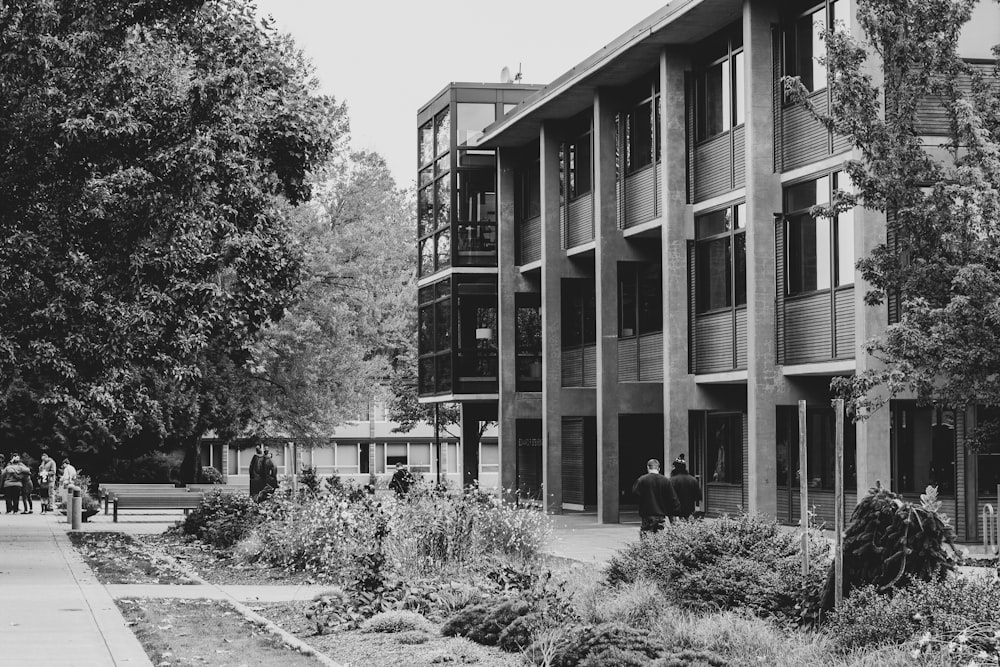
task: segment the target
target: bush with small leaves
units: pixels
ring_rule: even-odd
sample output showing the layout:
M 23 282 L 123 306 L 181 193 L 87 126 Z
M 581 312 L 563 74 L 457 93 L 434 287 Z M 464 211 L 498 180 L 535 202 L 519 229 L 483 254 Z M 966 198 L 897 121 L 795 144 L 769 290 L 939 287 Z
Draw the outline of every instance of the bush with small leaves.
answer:
M 361 629 L 366 632 L 377 633 L 398 633 L 408 631 L 421 631 L 428 632 L 433 629 L 431 623 L 423 616 L 416 612 L 401 610 L 392 610 L 374 615 L 362 624 Z
M 247 535 L 258 523 L 261 516 L 259 506 L 246 495 L 233 493 L 228 494 L 217 491 L 209 491 L 204 496 L 202 503 L 188 514 L 181 525 L 181 529 L 185 534 L 192 535 L 216 548 L 227 549 L 231 548 Z
M 498 647 L 505 651 L 512 652 L 522 651 L 530 645 L 540 630 L 548 625 L 543 613 L 535 611 L 526 614 L 515 619 L 502 630 L 498 639 Z
M 399 644 L 408 645 L 416 645 L 428 643 L 430 636 L 425 632 L 417 630 L 412 630 L 410 631 L 402 632 L 396 635 L 396 640 Z
M 574 667 L 582 663 L 588 656 L 597 655 L 612 649 L 643 655 L 649 660 L 658 657 L 662 651 L 662 646 L 652 639 L 648 632 L 629 627 L 619 623 L 607 623 L 596 626 L 565 626 L 557 635 L 541 637 L 532 644 L 525 653 L 526 657 L 536 665 L 544 664 L 548 667 Z
M 608 647 L 598 652 L 589 654 L 579 663 L 579 667 L 648 667 L 651 663 L 650 659 L 644 654 L 615 647 Z
M 665 654 L 655 661 L 651 663 L 650 667 L 728 667 L 729 663 L 721 657 L 710 651 L 684 650 L 676 652 L 670 652 Z
M 462 636 L 480 644 L 495 646 L 499 644 L 501 632 L 517 619 L 534 611 L 531 605 L 521 600 L 503 600 L 495 603 L 475 605 L 462 610 L 442 627 L 441 633 L 446 636 Z

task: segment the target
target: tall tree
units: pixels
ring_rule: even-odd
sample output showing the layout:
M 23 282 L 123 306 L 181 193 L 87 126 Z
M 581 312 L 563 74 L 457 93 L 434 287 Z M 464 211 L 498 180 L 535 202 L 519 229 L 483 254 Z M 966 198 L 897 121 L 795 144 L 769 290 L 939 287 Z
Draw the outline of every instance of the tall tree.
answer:
M 328 436 L 334 426 L 360 413 L 376 393 L 384 392 L 413 335 L 415 289 L 413 198 L 396 185 L 383 158 L 374 153 L 358 152 L 336 158 L 317 176 L 316 195 L 312 204 L 294 212 L 295 228 L 304 252 L 303 280 L 296 293 L 297 299 L 280 321 L 270 326 L 255 350 L 253 379 L 260 400 L 255 410 L 254 426 L 259 432 L 303 437 Z
M 138 433 L 153 419 L 161 430 L 187 422 L 194 431 L 226 423 L 231 415 L 205 420 L 167 418 L 169 410 L 196 402 L 211 367 L 243 368 L 260 329 L 283 314 L 301 278 L 301 252 L 292 241 L 286 208 L 310 198 L 309 172 L 328 155 L 347 127 L 344 108 L 317 94 L 307 64 L 290 40 L 256 19 L 250 0 L 7 0 L 0 9 L 0 389 L 21 386 L 38 403 L 98 424 L 117 436 Z
M 864 43 L 835 28 L 825 35 L 832 100 L 831 113 L 816 116 L 832 130 L 851 139 L 862 158 L 845 164 L 854 192 L 839 192 L 829 206 L 816 207 L 815 214 L 829 216 L 857 205 L 885 213 L 893 240 L 881 244 L 858 265 L 870 287 L 865 300 L 870 305 L 884 304 L 887 296 L 899 300 L 899 318 L 882 335 L 865 343 L 865 349 L 883 363 L 879 367 L 834 382 L 835 389 L 850 398 L 860 414 L 877 408 L 901 392 L 912 392 L 923 401 L 937 399 L 957 407 L 973 403 L 1000 406 L 1000 105 L 998 72 L 974 67 L 960 59 L 955 49 L 961 32 L 978 0 L 858 0 L 856 16 L 867 38 Z M 952 132 L 941 148 L 928 147 L 920 137 L 924 114 L 934 106 L 948 115 Z M 786 84 L 802 101 L 806 92 L 796 79 Z M 883 78 L 882 86 L 870 74 L 877 69 Z

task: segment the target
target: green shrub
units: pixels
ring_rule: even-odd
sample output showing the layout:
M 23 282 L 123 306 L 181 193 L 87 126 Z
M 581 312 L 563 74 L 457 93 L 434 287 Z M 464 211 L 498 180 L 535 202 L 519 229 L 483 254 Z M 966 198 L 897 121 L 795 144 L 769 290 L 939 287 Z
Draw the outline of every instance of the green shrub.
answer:
M 430 622 L 423 616 L 416 612 L 400 610 L 394 610 L 377 614 L 368 619 L 362 626 L 363 631 L 375 633 L 397 633 L 409 631 L 418 631 L 429 632 L 432 628 Z
M 212 466 L 203 466 L 201 469 L 201 482 L 205 484 L 223 484 L 224 480 L 222 473 L 219 470 Z
M 515 619 L 504 628 L 499 635 L 498 645 L 503 651 L 514 652 L 522 651 L 532 643 L 540 630 L 548 626 L 545 616 L 541 612 L 533 611 Z
M 595 653 L 590 653 L 579 663 L 579 667 L 647 667 L 652 662 L 645 654 L 616 647 L 609 647 Z
M 965 641 L 955 643 L 994 650 L 996 638 L 993 633 L 1000 632 L 1000 582 L 977 577 L 971 578 L 952 576 L 940 581 L 916 582 L 891 594 L 881 593 L 873 586 L 855 589 L 836 613 L 832 614 L 825 629 L 840 651 L 848 651 L 887 645 L 901 645 L 920 636 L 926 637 L 922 646 L 945 645 L 964 635 Z
M 461 636 L 483 645 L 495 646 L 499 644 L 501 633 L 517 619 L 535 611 L 527 602 L 519 600 L 503 600 L 495 603 L 475 605 L 462 610 L 446 623 L 440 631 L 446 636 Z
M 596 626 L 583 625 L 559 627 L 558 631 L 539 638 L 525 652 L 526 657 L 535 664 L 550 667 L 574 667 L 593 655 L 595 660 L 603 653 L 610 655 L 612 651 L 645 656 L 647 661 L 658 657 L 662 648 L 650 637 L 648 632 L 629 627 L 619 623 L 607 623 Z
M 756 613 L 785 622 L 797 622 L 811 614 L 819 599 L 813 599 L 821 588 L 829 560 L 829 544 L 810 532 L 810 575 L 804 579 L 801 574 L 801 534 L 781 529 L 776 521 L 757 515 L 741 514 L 709 521 L 684 521 L 671 524 L 663 531 L 632 544 L 615 554 L 606 570 L 606 580 L 612 587 L 644 580 L 658 584 L 670 601 L 684 608 L 750 609 Z
M 227 549 L 231 548 L 247 535 L 261 520 L 260 507 L 245 494 L 227 494 L 220 491 L 210 491 L 205 494 L 203 502 L 188 514 L 181 525 L 181 529 L 184 534 L 192 535 L 216 548 Z
M 709 651 L 684 650 L 676 652 L 670 652 L 665 654 L 655 661 L 651 663 L 650 667 L 727 667 L 729 663 L 718 655 Z
M 116 459 L 102 478 L 103 481 L 118 483 L 169 483 L 179 481 L 179 470 L 183 457 L 182 453 L 167 454 L 162 452 L 154 452 L 132 459 Z
M 583 611 L 585 621 L 595 624 L 618 621 L 637 628 L 653 628 L 669 608 L 669 604 L 662 592 L 655 583 L 641 580 L 615 587 L 610 587 L 599 584 L 586 591 L 578 602 Z
M 844 535 L 843 591 L 846 595 L 854 588 L 871 584 L 884 591 L 894 587 L 902 587 L 915 580 L 928 581 L 941 578 L 954 568 L 957 559 L 953 542 L 954 533 L 946 518 L 939 512 L 941 504 L 935 487 L 928 487 L 919 504 L 907 501 L 900 496 L 878 485 L 856 506 Z M 826 583 L 823 600 L 823 609 L 833 609 L 835 584 L 831 567 Z
M 399 633 L 396 637 L 396 641 L 400 644 L 407 645 L 413 645 L 424 644 L 429 641 L 429 636 L 426 632 L 413 630 L 415 631 L 407 631 Z

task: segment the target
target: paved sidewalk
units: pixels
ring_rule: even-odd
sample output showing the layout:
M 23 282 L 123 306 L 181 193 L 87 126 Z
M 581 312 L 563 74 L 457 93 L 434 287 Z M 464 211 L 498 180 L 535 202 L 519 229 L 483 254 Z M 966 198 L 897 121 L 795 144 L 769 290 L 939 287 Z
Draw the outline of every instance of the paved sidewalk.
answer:
M 37 513 L 29 515 L 0 515 L 0 644 L 3 648 L 0 664 L 63 667 L 147 666 L 152 665 L 138 641 L 126 625 L 106 588 L 97 581 L 69 541 L 66 524 L 54 515 L 41 515 Z

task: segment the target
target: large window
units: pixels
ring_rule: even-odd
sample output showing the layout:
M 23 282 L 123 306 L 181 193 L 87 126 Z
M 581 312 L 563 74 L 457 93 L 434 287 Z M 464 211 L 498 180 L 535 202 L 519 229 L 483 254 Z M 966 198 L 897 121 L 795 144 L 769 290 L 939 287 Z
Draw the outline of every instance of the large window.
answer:
M 660 154 L 659 139 L 659 104 L 658 75 L 643 79 L 644 83 L 625 93 L 636 101 L 624 112 L 618 115 L 618 127 L 622 137 L 622 161 L 625 174 L 628 175 L 640 170 L 659 160 Z
M 420 276 L 428 275 L 451 265 L 451 223 L 452 195 L 449 152 L 451 128 L 450 109 L 445 109 L 418 129 L 418 154 L 419 168 L 417 202 L 418 240 L 418 269 Z
M 662 290 L 661 265 L 657 263 L 619 263 L 618 277 L 619 289 L 619 320 L 618 336 L 623 338 L 663 331 L 662 307 Z
M 806 415 L 807 445 L 807 484 L 810 489 L 833 490 L 835 479 L 835 414 L 832 406 L 807 407 Z M 778 406 L 778 425 L 776 447 L 777 485 L 783 487 L 798 488 L 800 484 L 799 471 L 799 435 L 797 406 Z M 848 418 L 844 427 L 844 489 L 856 490 L 856 427 Z
M 515 335 L 517 366 L 516 391 L 542 391 L 542 320 L 539 294 L 517 294 L 516 299 Z
M 827 71 L 825 63 L 821 62 L 825 55 L 825 45 L 822 35 L 830 26 L 836 27 L 847 19 L 843 14 L 847 3 L 842 0 L 829 0 L 819 3 L 812 0 L 799 3 L 800 11 L 787 19 L 783 34 L 784 40 L 785 74 L 789 76 L 798 76 L 805 87 L 812 92 L 827 87 Z
M 701 141 L 727 131 L 745 122 L 744 79 L 744 57 L 742 47 L 742 33 L 738 25 L 735 29 L 727 29 L 724 34 L 708 39 L 705 47 L 709 55 L 697 69 L 694 76 L 694 100 L 696 140 Z
M 589 129 L 584 133 L 577 136 L 571 141 L 566 143 L 563 150 L 563 159 L 565 187 L 564 192 L 570 200 L 589 193 L 592 187 L 592 160 L 591 133 Z
M 905 493 L 923 493 L 927 486 L 936 486 L 940 496 L 953 496 L 955 491 L 956 463 L 956 412 L 935 406 L 919 407 L 912 401 L 894 401 L 890 404 L 891 416 L 892 470 L 892 489 Z
M 456 255 L 459 265 L 469 266 L 480 265 L 495 266 L 497 255 L 497 209 L 495 179 L 495 165 L 491 163 L 488 167 L 480 169 L 459 169 L 456 175 L 457 183 L 456 200 L 457 204 Z
M 854 247 L 854 214 L 850 210 L 837 215 L 835 219 L 815 217 L 809 212 L 813 206 L 830 203 L 834 189 L 849 191 L 850 187 L 845 174 L 838 172 L 785 188 L 786 251 L 785 258 L 788 295 L 828 289 L 832 286 L 853 285 L 855 260 Z
M 743 419 L 741 413 L 708 413 L 706 424 L 706 449 L 707 474 L 709 483 L 742 484 L 743 460 Z
M 697 313 L 702 313 L 746 304 L 746 255 L 745 226 L 746 206 L 742 203 L 699 216 L 695 219 L 696 249 L 696 283 L 695 288 Z
M 562 283 L 563 287 L 562 300 L 562 344 L 563 348 L 593 345 L 596 341 L 596 297 L 594 281 L 589 279 L 564 279 Z
M 450 391 L 452 387 L 451 378 L 451 289 L 449 280 L 444 280 L 437 283 L 420 288 L 418 292 L 418 385 L 420 394 L 429 394 Z
M 978 497 L 984 497 L 995 498 L 1000 480 L 1000 409 L 980 406 L 977 409 L 977 425 L 984 433 L 984 444 L 977 456 L 977 477 Z

